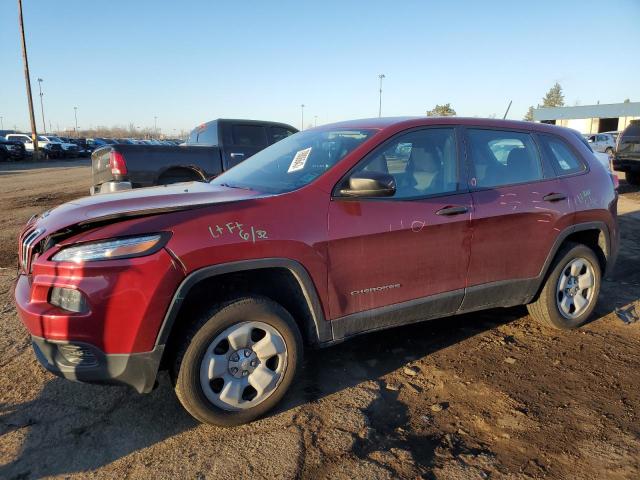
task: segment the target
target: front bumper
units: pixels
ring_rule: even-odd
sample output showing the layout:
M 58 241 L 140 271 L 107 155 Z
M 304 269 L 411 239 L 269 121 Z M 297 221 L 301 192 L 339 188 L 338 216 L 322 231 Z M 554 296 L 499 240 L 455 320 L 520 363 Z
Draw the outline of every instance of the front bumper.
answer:
M 53 341 L 47 340 L 41 337 L 32 336 L 32 344 L 36 357 L 43 367 L 54 374 L 73 381 L 91 383 L 127 385 L 132 387 L 139 393 L 149 393 L 155 385 L 158 370 L 164 349 L 162 345 L 156 347 L 150 352 L 127 354 L 106 354 L 99 349 L 87 343 L 79 342 Z

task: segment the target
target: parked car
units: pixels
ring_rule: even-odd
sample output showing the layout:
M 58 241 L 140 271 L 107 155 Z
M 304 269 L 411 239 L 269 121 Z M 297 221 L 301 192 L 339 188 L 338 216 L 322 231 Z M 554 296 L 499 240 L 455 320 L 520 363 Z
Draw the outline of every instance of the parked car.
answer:
M 113 140 L 114 139 L 104 138 L 88 138 L 86 143 L 90 146 L 95 149 L 96 148 L 107 145 L 112 145 L 118 143 Z
M 92 185 L 90 190 L 92 194 L 103 193 L 188 181 L 208 181 L 269 145 L 297 131 L 294 127 L 279 123 L 259 121 L 218 119 L 200 126 L 193 131 L 187 144 L 179 146 L 157 144 L 141 145 L 112 145 L 97 149 L 92 155 Z
M 616 140 L 613 134 L 607 133 L 599 133 L 595 134 L 586 136 L 587 140 L 594 152 L 601 152 L 605 153 L 612 156 L 615 149 Z
M 26 157 L 26 151 L 23 143 L 19 141 L 6 139 L 4 136 L 0 136 L 0 161 L 12 161 L 21 160 Z
M 84 157 L 90 157 L 92 152 L 93 152 L 94 148 L 88 144 L 86 138 L 67 138 L 67 140 L 77 145 L 79 149 L 79 156 Z
M 60 144 L 65 158 L 76 158 L 79 154 L 79 147 L 74 143 L 60 137 L 51 135 L 42 135 L 42 137 L 46 139 L 48 143 L 53 144 Z
M 614 169 L 618 171 L 625 172 L 625 176 L 628 183 L 636 186 L 640 185 L 640 120 L 632 120 L 630 124 L 621 133 L 618 138 L 615 156 L 613 160 Z
M 62 144 L 57 142 L 49 142 L 45 137 L 38 135 L 38 144 L 47 159 L 59 159 L 64 157 L 64 152 L 62 148 Z M 19 141 L 24 145 L 26 154 L 30 156 L 33 155 L 34 147 L 32 139 L 30 134 L 24 134 L 19 133 L 15 134 L 10 134 L 6 135 L 6 138 L 11 141 Z
M 545 124 L 473 118 L 430 117 L 349 121 L 300 132 L 272 145 L 208 183 L 194 182 L 77 199 L 30 220 L 20 235 L 15 299 L 20 317 L 31 333 L 37 359 L 51 372 L 74 380 L 128 384 L 140 392 L 152 391 L 159 368 L 168 369 L 182 405 L 199 421 L 229 426 L 247 422 L 262 415 L 280 401 L 300 368 L 304 345 L 326 346 L 375 330 L 477 310 L 526 304 L 532 317 L 550 327 L 572 330 L 588 321 L 597 301 L 603 276 L 613 268 L 618 250 L 617 198 L 610 175 L 573 131 Z M 509 144 L 509 154 L 497 156 Z

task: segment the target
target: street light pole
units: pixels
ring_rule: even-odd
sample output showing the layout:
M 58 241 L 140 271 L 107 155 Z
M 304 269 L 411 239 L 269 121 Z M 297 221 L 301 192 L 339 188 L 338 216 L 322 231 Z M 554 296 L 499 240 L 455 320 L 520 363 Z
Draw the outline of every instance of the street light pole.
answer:
M 303 104 L 301 104 L 301 131 L 305 130 L 304 129 L 304 109 L 305 105 Z
M 385 77 L 385 75 L 384 74 L 380 74 L 378 75 L 379 81 L 379 117 L 381 117 L 381 111 L 382 93 L 382 81 Z
M 42 78 L 38 78 L 39 94 L 41 102 L 41 109 L 43 125 L 43 131 L 47 132 L 46 131 L 46 125 L 44 113 L 43 102 L 43 93 L 41 88 L 41 84 L 44 80 Z
M 75 124 L 76 137 L 78 137 L 79 136 L 78 129 L 77 115 L 77 111 L 78 107 L 76 106 L 74 106 L 74 110 Z
M 33 104 L 30 77 L 24 30 L 24 26 L 22 10 L 22 0 L 18 0 L 19 26 L 20 28 L 24 70 L 28 101 L 32 134 L 32 140 L 34 148 L 34 160 L 37 160 L 39 155 L 37 134 Z
M 3 121 L 3 116 L 0 116 L 0 130 L 4 130 Z
M 314 115 L 314 127 L 317 127 L 317 120 L 318 116 L 316 115 Z

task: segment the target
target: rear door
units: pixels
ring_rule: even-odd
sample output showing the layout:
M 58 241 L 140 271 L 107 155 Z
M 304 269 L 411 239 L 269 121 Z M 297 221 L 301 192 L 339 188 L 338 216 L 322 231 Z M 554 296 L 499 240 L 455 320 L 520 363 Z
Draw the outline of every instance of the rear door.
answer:
M 269 145 L 267 131 L 267 127 L 263 125 L 234 123 L 229 124 L 225 124 L 223 128 L 223 138 L 225 169 L 228 169 L 245 160 Z
M 552 167 L 543 163 L 538 146 L 533 136 L 527 131 L 468 128 L 466 132 L 466 144 L 470 166 L 470 183 L 474 205 L 471 223 L 473 233 L 468 276 L 468 287 L 463 305 L 464 310 L 491 305 L 514 305 L 522 303 L 529 293 L 532 282 L 539 274 L 560 230 L 570 225 L 573 210 L 567 185 L 556 177 Z
M 397 186 L 395 196 L 380 198 L 333 198 L 329 208 L 329 280 L 330 314 L 333 319 L 382 307 L 393 309 L 393 305 L 414 300 L 426 300 L 420 318 L 453 313 L 459 306 L 463 297 L 469 254 L 471 197 L 460 174 L 458 135 L 454 127 L 435 127 L 420 129 L 398 135 L 377 148 L 363 159 L 350 174 L 361 172 L 376 172 L 392 174 Z M 363 330 L 374 328 L 373 318 L 364 318 Z

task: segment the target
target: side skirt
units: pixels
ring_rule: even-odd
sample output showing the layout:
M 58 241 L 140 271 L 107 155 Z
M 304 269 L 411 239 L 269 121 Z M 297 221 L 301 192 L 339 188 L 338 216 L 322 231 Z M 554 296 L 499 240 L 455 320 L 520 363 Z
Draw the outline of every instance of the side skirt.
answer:
M 442 317 L 456 313 L 462 302 L 464 295 L 464 289 L 453 291 L 382 307 L 352 314 L 331 321 L 334 343 L 350 337 L 365 333 L 397 326 L 409 324 Z

